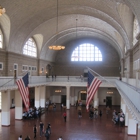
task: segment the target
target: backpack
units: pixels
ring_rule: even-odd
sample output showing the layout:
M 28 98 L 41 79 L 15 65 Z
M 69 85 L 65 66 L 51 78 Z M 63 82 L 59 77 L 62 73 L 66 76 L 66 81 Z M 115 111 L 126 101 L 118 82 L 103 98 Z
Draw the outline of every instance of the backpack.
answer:
M 50 131 L 48 130 L 46 130 L 45 137 L 48 137 L 50 135 Z

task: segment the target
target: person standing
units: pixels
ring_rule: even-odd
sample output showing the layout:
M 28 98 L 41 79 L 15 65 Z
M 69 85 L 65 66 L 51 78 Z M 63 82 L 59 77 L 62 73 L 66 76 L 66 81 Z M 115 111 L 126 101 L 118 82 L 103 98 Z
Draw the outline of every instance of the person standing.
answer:
M 41 121 L 39 126 L 40 128 L 40 137 L 43 135 L 44 125 L 42 121 Z
M 102 111 L 100 109 L 99 115 L 101 119 L 102 116 Z
M 61 135 L 57 140 L 63 140 Z
M 46 140 L 49 140 L 50 136 L 50 132 L 47 127 L 45 133 Z
M 29 136 L 27 135 L 28 136 L 24 139 L 27 140 L 31 140 Z
M 67 115 L 65 111 L 63 114 L 64 121 L 66 122 Z
M 34 140 L 36 138 L 37 128 L 35 124 L 33 128 L 34 136 Z
M 51 125 L 52 124 L 48 123 L 47 129 L 49 133 L 50 135 L 51 133 Z
M 18 140 L 22 140 L 22 135 L 20 135 L 18 139 Z

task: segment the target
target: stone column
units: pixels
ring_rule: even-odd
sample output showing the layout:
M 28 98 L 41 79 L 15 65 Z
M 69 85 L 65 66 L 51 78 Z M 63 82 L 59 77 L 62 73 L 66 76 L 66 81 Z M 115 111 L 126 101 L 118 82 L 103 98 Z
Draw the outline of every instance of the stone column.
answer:
M 136 135 L 137 125 L 135 120 L 133 119 L 131 114 L 130 113 L 129 111 L 128 118 L 129 116 L 128 121 L 128 135 Z
M 98 108 L 99 102 L 98 95 L 98 91 L 97 91 L 94 96 L 94 108 Z
M 37 107 L 37 109 L 40 105 L 40 87 L 35 87 L 35 107 Z
M 126 113 L 126 105 L 123 99 L 121 97 L 121 108 L 124 114 Z
M 71 88 L 71 105 L 74 106 L 75 105 L 74 94 L 74 88 Z
M 44 108 L 45 108 L 45 101 L 46 101 L 45 97 L 46 93 L 45 95 L 46 91 L 46 86 L 41 86 L 40 89 L 40 106 Z
M 50 93 L 50 87 L 46 87 L 46 99 L 49 100 L 50 99 L 50 95 L 51 91 Z
M 126 107 L 125 118 L 125 126 L 128 126 L 129 117 L 128 116 L 129 112 L 127 108 Z
M 137 133 L 136 140 L 140 140 L 140 124 L 137 124 Z
M 1 125 L 4 126 L 10 126 L 10 90 L 9 90 L 2 92 L 2 106 L 1 121 Z
M 15 90 L 15 119 L 17 119 L 21 120 L 22 118 L 23 111 L 22 102 L 22 98 L 20 93 L 19 90 Z
M 128 125 L 129 118 L 128 120 L 128 114 L 129 110 L 127 108 L 125 103 L 123 99 L 121 97 L 121 108 L 123 112 L 125 115 L 125 126 L 129 126 Z
M 66 105 L 67 109 L 70 109 L 70 86 L 67 86 L 66 89 Z

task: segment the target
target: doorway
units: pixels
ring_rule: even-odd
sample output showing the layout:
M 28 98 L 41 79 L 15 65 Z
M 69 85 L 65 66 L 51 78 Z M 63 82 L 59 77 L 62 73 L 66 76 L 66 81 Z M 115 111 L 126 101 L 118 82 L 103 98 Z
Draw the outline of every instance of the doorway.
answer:
M 61 95 L 61 104 L 62 102 L 65 107 L 66 105 L 66 95 Z
M 112 105 L 112 97 L 108 96 L 106 98 L 106 108 L 108 106 L 110 109 Z

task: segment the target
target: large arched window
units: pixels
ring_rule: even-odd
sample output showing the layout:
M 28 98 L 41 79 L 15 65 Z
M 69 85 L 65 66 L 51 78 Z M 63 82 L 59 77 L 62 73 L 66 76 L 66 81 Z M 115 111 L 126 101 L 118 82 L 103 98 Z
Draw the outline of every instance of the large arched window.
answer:
M 86 43 L 88 44 L 82 44 L 76 47 L 71 56 L 71 61 L 102 61 L 102 55 L 99 49 L 97 49 L 99 48 L 91 44 Z
M 135 16 L 134 20 L 133 29 L 133 44 L 134 46 L 137 42 L 136 36 L 138 35 L 139 31 L 139 26 L 138 21 Z
M 31 38 L 29 38 L 27 42 L 25 44 L 23 48 L 23 54 L 35 57 L 37 56 L 37 52 L 36 45 L 33 39 Z
M 1 30 L 0 31 L 0 48 L 3 48 L 3 36 Z

